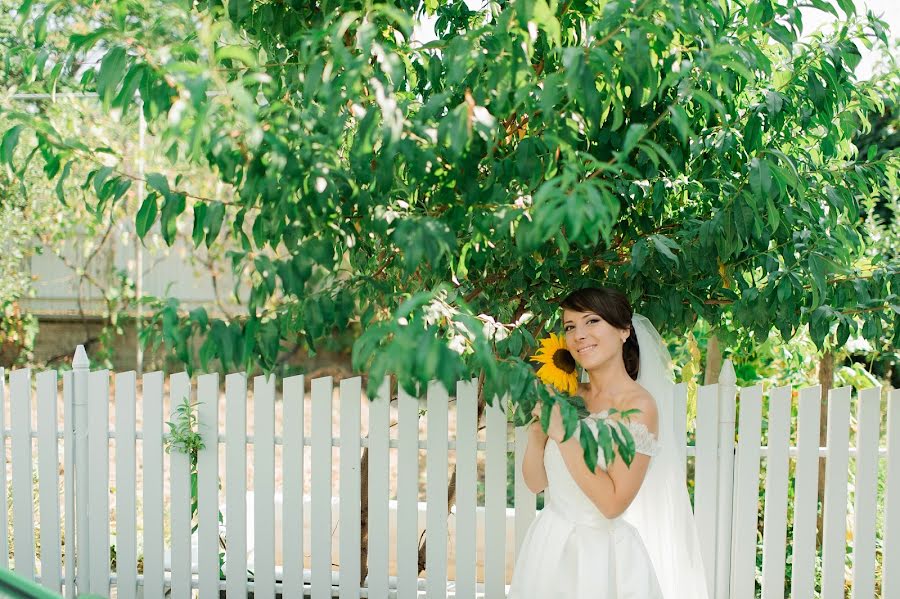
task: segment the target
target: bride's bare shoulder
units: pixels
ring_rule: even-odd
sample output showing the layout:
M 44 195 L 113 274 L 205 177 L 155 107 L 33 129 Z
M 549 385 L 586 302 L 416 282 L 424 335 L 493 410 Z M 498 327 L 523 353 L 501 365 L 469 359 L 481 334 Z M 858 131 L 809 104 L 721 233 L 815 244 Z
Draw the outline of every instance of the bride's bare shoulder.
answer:
M 638 410 L 638 412 L 630 417 L 630 420 L 643 423 L 652 431 L 656 431 L 658 422 L 658 414 L 656 402 L 650 393 L 641 386 L 636 383 L 623 399 L 621 411 L 634 410 Z

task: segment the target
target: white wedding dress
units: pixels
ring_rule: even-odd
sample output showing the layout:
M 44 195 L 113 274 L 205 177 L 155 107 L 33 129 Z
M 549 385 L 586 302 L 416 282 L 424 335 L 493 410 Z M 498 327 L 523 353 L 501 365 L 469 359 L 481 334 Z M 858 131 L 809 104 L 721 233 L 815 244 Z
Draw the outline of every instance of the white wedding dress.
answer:
M 649 555 L 637 529 L 626 521 L 627 513 L 612 519 L 606 518 L 584 493 L 570 475 L 556 442 L 548 439 L 544 453 L 544 464 L 548 481 L 544 506 L 528 530 L 520 548 L 513 574 L 508 599 L 664 599 Z M 655 436 L 641 422 L 625 422 L 634 438 L 637 452 L 650 455 L 652 468 L 660 446 Z M 600 412 L 584 420 L 596 435 L 596 418 L 606 417 L 606 412 Z M 605 469 L 602 451 L 597 463 Z

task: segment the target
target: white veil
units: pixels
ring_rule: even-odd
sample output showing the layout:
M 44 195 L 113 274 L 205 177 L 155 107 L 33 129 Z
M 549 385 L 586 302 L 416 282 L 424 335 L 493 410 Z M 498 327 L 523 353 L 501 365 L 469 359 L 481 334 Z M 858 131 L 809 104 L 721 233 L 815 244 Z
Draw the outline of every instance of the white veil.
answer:
M 630 506 L 623 515 L 639 532 L 651 558 L 657 577 L 666 599 L 706 599 L 709 597 L 695 522 L 687 491 L 685 470 L 679 459 L 678 445 L 685 443 L 685 439 L 676 439 L 673 426 L 674 420 L 672 400 L 674 387 L 670 356 L 664 342 L 650 321 L 645 317 L 635 314 L 632 321 L 640 350 L 638 383 L 654 397 L 658 409 L 660 450 L 653 458 L 640 490 Z

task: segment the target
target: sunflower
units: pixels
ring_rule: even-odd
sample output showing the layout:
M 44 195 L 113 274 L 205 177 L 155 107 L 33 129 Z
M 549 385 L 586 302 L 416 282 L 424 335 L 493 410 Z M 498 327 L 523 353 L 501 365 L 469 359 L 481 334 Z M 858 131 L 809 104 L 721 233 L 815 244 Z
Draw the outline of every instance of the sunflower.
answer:
M 577 392 L 578 386 L 577 365 L 572 355 L 566 347 L 564 336 L 551 333 L 549 338 L 540 339 L 540 347 L 535 355 L 531 356 L 530 360 L 543 364 L 536 373 L 543 383 L 552 385 L 558 390 L 574 396 Z

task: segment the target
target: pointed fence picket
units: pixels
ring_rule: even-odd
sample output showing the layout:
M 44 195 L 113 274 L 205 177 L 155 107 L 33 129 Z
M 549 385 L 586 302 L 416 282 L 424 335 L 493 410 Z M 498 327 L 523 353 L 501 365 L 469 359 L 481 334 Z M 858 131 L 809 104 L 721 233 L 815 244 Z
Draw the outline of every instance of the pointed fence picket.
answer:
M 15 571 L 20 575 L 30 580 L 35 578 L 35 555 L 33 509 L 31 419 L 31 372 L 28 368 L 10 372 L 10 421 L 12 429 L 11 442 L 13 539 Z
M 427 411 L 426 487 L 427 507 L 426 535 L 427 597 L 438 599 L 446 597 L 447 587 L 447 547 L 448 543 L 446 501 L 448 486 L 448 394 L 441 383 L 433 383 L 428 387 L 427 398 Z
M 740 417 L 736 455 L 734 493 L 734 521 L 732 537 L 733 551 L 731 582 L 731 596 L 735 599 L 751 599 L 755 596 L 754 585 L 756 570 L 756 542 L 758 518 L 758 492 L 760 465 L 760 447 L 762 404 L 762 386 L 741 389 L 740 400 Z
M 336 390 L 331 378 L 290 377 L 278 387 L 273 377 L 255 377 L 250 395 L 244 373 L 225 376 L 223 405 L 218 374 L 201 375 L 194 384 L 187 374 L 147 373 L 139 381 L 133 372 L 114 375 L 81 367 L 62 376 L 63 412 L 57 410 L 59 378 L 55 372 L 0 371 L 0 441 L 9 439 L 12 516 L 6 527 L 4 561 L 14 551 L 13 569 L 68 597 L 84 592 L 123 597 L 214 596 L 222 589 L 230 596 L 385 597 L 503 597 L 517 550 L 536 514 L 535 497 L 525 486 L 520 470 L 528 438 L 526 429 L 510 427 L 502 406 L 508 399 L 493 401 L 479 418 L 477 381 L 460 381 L 451 397 L 441 384 L 430 384 L 419 398 L 397 389 L 395 404 L 389 379 L 382 382 L 372 403 L 363 399 L 361 378 L 343 379 Z M 816 573 L 816 485 L 819 459 L 825 460 L 822 598 L 842 597 L 848 582 L 853 598 L 898 595 L 900 559 L 900 457 L 889 458 L 900 450 L 900 391 L 890 391 L 883 417 L 881 389 L 834 389 L 828 398 L 828 446 L 818 447 L 820 389 L 738 388 L 727 382 L 698 388 L 695 423 L 687 423 L 687 385 L 676 385 L 671 406 L 677 438 L 696 430 L 696 444 L 685 448 L 678 460 L 693 466 L 694 502 L 709 589 L 728 590 L 722 597 L 769 599 L 812 596 Z M 164 444 L 173 410 L 186 398 L 194 405 L 203 448 L 198 451 L 196 484 L 192 482 L 190 456 Z M 455 468 L 455 500 L 448 513 L 448 472 Z M 515 463 L 510 506 L 507 497 L 508 460 Z M 419 572 L 419 546 L 424 538 L 426 568 Z M 714 548 L 723 542 L 731 545 L 727 561 Z M 877 531 L 877 510 L 884 509 L 884 530 Z M 788 585 L 785 560 L 790 553 L 792 577 Z M 885 493 L 879 494 L 879 472 L 884 469 Z M 368 467 L 363 481 L 361 457 L 365 448 Z M 117 551 L 114 569 L 108 556 L 113 542 Z M 115 406 L 115 427 L 109 425 L 109 405 Z M 36 529 L 42 542 L 39 560 L 35 547 Z M 115 494 L 115 521 L 110 510 L 111 492 Z M 881 419 L 887 420 L 886 437 L 881 439 Z M 761 497 L 764 504 L 762 522 L 757 521 Z M 252 464 L 252 492 L 246 485 Z M 846 558 L 852 566 L 845 581 Z M 75 541 L 78 551 L 62 546 Z
M 854 487 L 855 500 L 854 507 L 854 542 L 852 555 L 853 563 L 853 599 L 861 599 L 875 596 L 877 496 L 878 484 L 878 446 L 880 434 L 880 418 L 881 388 L 870 388 L 860 392 L 857 400 L 856 475 Z
M 300 597 L 304 587 L 304 560 L 303 526 L 304 518 L 303 488 L 304 458 L 304 377 L 300 375 L 286 379 L 283 383 L 283 520 L 282 540 L 283 544 L 283 595 L 287 597 Z
M 254 597 L 261 599 L 273 599 L 275 594 L 275 559 L 274 550 L 275 528 L 274 475 L 275 385 L 274 377 L 265 377 L 259 376 L 254 378 L 254 425 L 255 429 L 253 450 L 254 460 L 254 558 L 253 562 L 254 582 Z
M 41 542 L 41 583 L 47 588 L 57 593 L 61 592 L 61 553 L 59 495 L 59 452 L 56 427 L 38 427 L 39 470 L 38 475 Z M 37 422 L 57 422 L 57 375 L 55 371 L 48 371 L 37 374 Z
M 217 374 L 209 374 L 198 377 L 197 400 L 198 431 L 202 439 L 203 447 L 198 451 L 197 462 L 197 498 L 198 504 L 197 527 L 197 559 L 199 595 L 203 597 L 215 597 L 219 590 L 219 527 L 218 516 L 219 496 L 218 491 L 219 457 L 218 432 L 219 428 L 219 378 Z
M 415 596 L 417 592 L 418 556 L 418 400 L 401 389 L 398 393 L 398 441 L 397 492 L 397 591 L 398 597 L 406 597 Z
M 718 396 L 718 384 L 699 388 L 697 398 L 696 441 L 695 450 L 695 474 L 694 509 L 695 513 L 704 514 L 704 518 L 697 518 L 696 523 L 700 545 L 702 559 L 704 563 L 707 580 L 707 588 L 711 597 L 715 587 L 716 573 L 714 568 L 716 552 L 716 539 L 718 468 L 717 458 Z
M 182 597 L 189 597 L 191 586 L 191 500 L 190 459 L 188 454 L 170 446 L 168 452 L 170 467 L 170 487 L 171 491 L 170 522 L 171 551 L 170 556 L 171 590 L 173 596 Z M 187 374 L 183 372 L 172 375 L 170 382 L 169 408 L 173 413 L 185 401 L 191 403 L 191 384 Z
M 361 498 L 360 460 L 361 456 L 361 378 L 355 377 L 341 381 L 340 388 L 341 411 L 340 416 L 340 500 L 339 508 L 340 526 L 339 582 L 340 599 L 355 599 L 359 597 L 361 568 L 360 563 L 361 533 L 360 516 L 362 503 Z
M 882 574 L 883 572 L 881 599 L 886 599 L 900 596 L 900 460 L 896 456 L 900 455 L 900 390 L 893 390 L 888 396 L 886 453 L 894 459 L 887 459 L 884 507 L 884 532 Z
M 124 599 L 133 599 L 137 593 L 137 563 L 136 454 L 136 374 L 131 372 L 117 374 L 115 380 L 115 409 L 116 417 L 115 440 L 116 455 L 115 459 L 116 473 L 116 540 L 117 556 L 116 569 L 117 577 L 116 586 L 118 596 Z
M 367 587 L 370 597 L 387 597 L 389 588 L 390 534 L 390 512 L 389 508 L 390 488 L 390 380 L 386 378 L 380 386 L 376 397 L 369 406 L 368 419 L 368 509 L 367 522 L 368 526 L 367 543 L 368 568 Z
M 849 435 L 851 394 L 848 387 L 831 390 L 829 394 L 827 417 L 827 446 L 828 452 L 825 471 L 825 492 L 823 510 L 822 555 L 822 599 L 844 599 L 844 567 L 846 547 L 846 520 L 848 491 L 847 484 L 849 460 Z
M 770 392 L 767 417 L 768 431 L 764 518 L 762 580 L 762 599 L 784 599 L 786 543 L 788 508 L 789 456 L 791 421 L 791 387 L 779 387 Z
M 247 459 L 247 410 L 246 403 L 247 383 L 245 374 L 229 374 L 226 378 L 226 432 L 225 517 L 227 536 L 225 559 L 226 593 L 229 599 L 247 597 L 247 523 L 246 519 Z
M 477 446 L 478 394 L 477 381 L 462 381 L 457 384 L 457 400 L 456 404 L 457 424 L 455 459 L 457 468 L 457 493 L 455 510 L 456 542 L 456 558 L 455 566 L 456 592 L 458 597 L 474 597 L 476 592 L 476 559 L 468 559 L 477 556 Z
M 147 599 L 163 599 L 164 592 L 164 470 L 163 425 L 164 421 L 163 396 L 163 388 L 164 380 L 161 372 L 143 374 L 142 381 L 143 409 L 143 511 L 143 596 Z
M 506 486 L 507 420 L 500 403 L 506 400 L 498 398 L 485 408 L 486 424 L 485 486 L 484 571 L 485 596 L 496 597 L 504 595 L 506 563 Z

